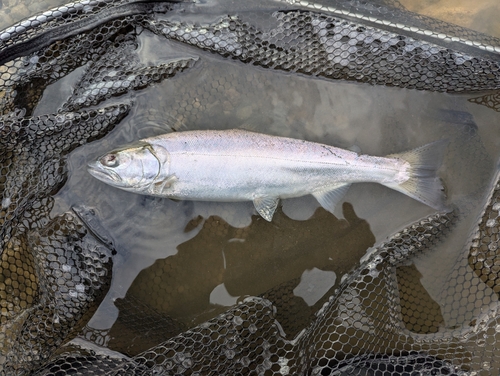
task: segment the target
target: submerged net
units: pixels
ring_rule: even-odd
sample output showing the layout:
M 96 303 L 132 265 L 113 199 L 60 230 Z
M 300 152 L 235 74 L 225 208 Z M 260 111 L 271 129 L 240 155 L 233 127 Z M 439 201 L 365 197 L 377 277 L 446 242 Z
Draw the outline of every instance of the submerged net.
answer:
M 189 328 L 177 317 L 165 314 L 150 304 L 157 299 L 167 308 L 196 304 L 184 296 L 203 285 L 209 292 L 224 279 L 238 282 L 238 275 L 197 275 L 191 268 L 197 252 L 211 253 L 212 246 L 237 238 L 246 240 L 245 245 L 230 243 L 225 262 L 232 262 L 231 252 L 252 252 L 255 269 L 268 274 L 255 248 L 267 253 L 266 240 L 260 238 L 259 226 L 272 226 L 253 218 L 250 226 L 238 229 L 216 216 L 208 218 L 195 238 L 179 247 L 179 257 L 160 260 L 143 271 L 142 281 L 114 304 L 121 309 L 117 327 L 100 332 L 86 325 L 110 287 L 113 255 L 120 252 L 92 209 L 82 206 L 53 218 L 54 195 L 67 180 L 67 157 L 75 148 L 107 135 L 129 112 L 134 104 L 116 97 L 189 72 L 198 59 L 191 53 L 154 65 L 138 58 L 139 36 L 145 29 L 164 39 L 195 47 L 201 61 L 205 50 L 242 63 L 301 75 L 439 92 L 473 92 L 500 88 L 499 39 L 406 11 L 397 1 L 333 1 L 326 5 L 290 1 L 262 3 L 258 11 L 243 6 L 224 16 L 207 13 L 214 22 L 203 24 L 195 20 L 209 8 L 197 4 L 177 2 L 138 2 L 131 0 L 84 0 L 36 15 L 0 32 L 0 308 L 0 373 L 8 375 L 103 375 L 179 374 L 196 375 L 249 374 L 270 375 L 305 374 L 316 375 L 488 375 L 500 372 L 498 295 L 500 290 L 500 260 L 497 256 L 500 227 L 500 183 L 496 181 L 479 220 L 463 250 L 442 261 L 447 265 L 447 286 L 440 291 L 440 306 L 424 287 L 416 263 L 452 235 L 454 227 L 473 209 L 464 205 L 447 214 L 438 213 L 411 224 L 365 255 L 353 271 L 339 261 L 340 254 L 350 252 L 362 255 L 375 241 L 373 236 L 359 240 L 358 233 L 370 231 L 367 222 L 357 217 L 350 205 L 343 206 L 347 221 L 340 221 L 320 209 L 308 222 L 298 225 L 279 211 L 274 219 L 279 225 L 270 240 L 281 243 L 299 264 L 311 262 L 302 250 L 312 246 L 323 251 L 322 265 L 345 275 L 325 297 L 310 307 L 293 294 L 299 281 L 283 279 L 275 286 L 257 286 L 251 295 L 231 308 Z M 179 100 L 175 116 L 202 115 L 208 109 L 212 90 L 231 86 L 229 78 L 194 89 L 175 86 L 186 100 Z M 82 68 L 71 94 L 48 114 L 36 114 L 46 88 Z M 498 110 L 498 93 L 488 93 L 472 101 Z M 323 221 L 332 221 L 332 233 L 326 235 L 314 232 Z M 182 275 L 191 273 L 198 283 L 179 285 Z M 189 232 L 202 222 L 195 217 L 184 231 Z M 152 292 L 149 303 L 140 295 L 145 288 Z M 304 233 L 316 242 L 299 244 Z M 116 102 L 102 106 L 104 100 Z

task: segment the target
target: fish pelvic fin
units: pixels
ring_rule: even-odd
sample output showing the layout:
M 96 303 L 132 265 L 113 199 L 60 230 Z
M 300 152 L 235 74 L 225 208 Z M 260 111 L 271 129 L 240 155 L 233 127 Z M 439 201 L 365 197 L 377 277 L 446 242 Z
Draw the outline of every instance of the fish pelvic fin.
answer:
M 446 198 L 442 180 L 438 177 L 437 172 L 441 165 L 449 140 L 445 139 L 433 142 L 420 147 L 403 153 L 388 155 L 387 158 L 396 158 L 404 160 L 410 164 L 409 174 L 410 176 L 405 182 L 398 184 L 385 184 L 389 187 L 405 194 L 439 211 L 448 211 L 449 207 L 445 204 Z
M 350 186 L 350 184 L 341 184 L 333 186 L 326 187 L 320 190 L 314 191 L 312 194 L 323 208 L 333 214 L 335 208 L 338 203 L 342 200 Z
M 271 222 L 275 211 L 279 202 L 279 198 L 271 197 L 260 197 L 262 198 L 257 198 L 253 200 L 254 205 L 258 213 L 267 221 Z

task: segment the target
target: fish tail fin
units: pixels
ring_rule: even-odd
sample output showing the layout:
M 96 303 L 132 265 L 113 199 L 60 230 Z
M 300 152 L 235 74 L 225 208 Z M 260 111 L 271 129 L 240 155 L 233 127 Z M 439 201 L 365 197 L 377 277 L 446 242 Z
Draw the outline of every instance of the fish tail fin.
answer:
M 410 164 L 409 179 L 400 184 L 390 185 L 390 188 L 397 190 L 437 210 L 444 211 L 450 210 L 445 203 L 446 199 L 443 185 L 441 180 L 437 175 L 437 171 L 441 166 L 447 145 L 450 141 L 445 139 L 430 143 L 415 149 L 402 153 L 389 155 L 388 158 L 396 158 L 404 160 Z

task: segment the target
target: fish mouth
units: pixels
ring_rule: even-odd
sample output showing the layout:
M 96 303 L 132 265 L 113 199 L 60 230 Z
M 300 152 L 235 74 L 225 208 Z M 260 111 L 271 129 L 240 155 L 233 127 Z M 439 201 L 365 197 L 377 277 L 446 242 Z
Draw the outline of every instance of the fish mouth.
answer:
M 97 179 L 106 183 L 115 185 L 120 186 L 122 185 L 122 180 L 120 176 L 115 172 L 111 170 L 103 168 L 98 162 L 92 162 L 87 165 L 88 172 Z

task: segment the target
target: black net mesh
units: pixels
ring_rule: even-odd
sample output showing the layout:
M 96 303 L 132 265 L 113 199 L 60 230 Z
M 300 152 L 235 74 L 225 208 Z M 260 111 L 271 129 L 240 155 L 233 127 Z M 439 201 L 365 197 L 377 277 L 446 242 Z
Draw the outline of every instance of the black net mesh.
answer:
M 5 278 L 6 292 L 10 292 L 14 298 L 11 304 L 24 309 L 22 314 L 17 316 L 11 313 L 14 318 L 9 323 L 16 332 L 15 341 L 11 344 L 12 337 L 6 337 L 4 341 L 7 348 L 7 357 L 3 371 L 7 374 L 14 374 L 38 368 L 70 336 L 72 331 L 77 330 L 89 319 L 89 315 L 97 308 L 96 304 L 109 287 L 111 264 L 111 251 L 104 247 L 88 234 L 82 224 L 77 222 L 73 216 L 65 215 L 52 221 L 42 230 L 28 236 L 26 247 L 31 250 L 35 269 L 32 275 L 37 277 L 38 286 L 34 286 L 31 280 L 25 288 L 24 277 L 29 268 L 29 263 L 22 264 L 22 256 L 29 257 L 26 251 L 22 252 L 21 248 L 11 243 L 14 251 L 9 258 L 18 255 L 17 269 L 13 271 L 12 264 L 8 270 L 3 269 L 2 274 Z M 28 296 L 35 298 L 28 307 L 23 307 L 28 301 Z M 34 291 L 29 295 L 24 291 Z
M 473 57 L 452 48 L 438 38 L 430 42 L 393 32 L 383 30 L 352 20 L 304 10 L 275 11 L 265 30 L 253 26 L 251 17 L 228 16 L 213 24 L 205 25 L 166 21 L 147 21 L 147 27 L 157 33 L 225 56 L 263 67 L 337 79 L 353 80 L 367 83 L 435 91 L 449 92 L 496 89 L 500 78 L 498 61 L 477 56 Z
M 260 2 L 255 8 L 241 4 L 217 12 L 217 4 L 120 0 L 83 0 L 30 17 L 0 32 L 0 373 L 7 375 L 150 375 L 439 375 L 487 375 L 500 373 L 499 279 L 500 184 L 496 178 L 481 215 L 474 224 L 469 241 L 463 249 L 443 258 L 445 284 L 431 293 L 423 283 L 418 263 L 453 237 L 455 227 L 475 210 L 465 196 L 451 213 L 436 213 L 408 226 L 365 254 L 376 241 L 367 222 L 358 217 L 350 203 L 343 206 L 344 221 L 319 208 L 307 221 L 294 221 L 278 209 L 272 224 L 253 217 L 248 226 L 237 226 L 217 215 L 194 217 L 182 231 L 199 233 L 179 245 L 177 255 L 157 260 L 140 272 L 125 295 L 112 302 L 120 310 L 112 328 L 99 330 L 88 324 L 111 286 L 113 262 L 121 250 L 93 208 L 82 206 L 58 214 L 54 197 L 63 187 L 68 177 L 68 156 L 80 146 L 105 137 L 126 118 L 143 89 L 166 82 L 172 89 L 174 105 L 170 116 L 178 121 L 202 119 L 206 114 L 248 111 L 217 99 L 217 93 L 227 92 L 234 101 L 257 102 L 259 91 L 270 89 L 255 70 L 240 78 L 224 64 L 232 60 L 266 69 L 300 75 L 437 92 L 471 92 L 489 90 L 468 101 L 499 111 L 500 44 L 497 38 L 409 12 L 398 1 L 326 1 L 321 4 L 291 1 Z M 313 305 L 294 294 L 304 269 L 319 268 L 342 275 Z M 473 121 L 464 114 L 460 121 L 468 136 L 466 144 L 453 144 L 453 150 L 476 148 L 471 163 L 488 159 Z M 245 296 L 229 309 L 209 302 L 210 293 L 223 282 L 232 296 Z M 219 55 L 211 80 L 195 70 L 206 55 L 203 50 Z M 141 35 L 148 31 L 156 43 L 171 46 L 173 56 L 157 56 Z M 49 104 L 44 101 L 44 94 L 61 81 L 72 89 Z M 198 85 L 190 88 L 173 76 L 199 73 Z M 273 267 L 268 258 L 287 258 L 288 272 Z M 232 86 L 239 79 L 245 80 L 246 92 Z M 353 269 L 346 256 L 360 260 Z M 214 267 L 202 273 L 204 261 Z M 275 275 L 272 286 L 264 277 Z M 309 115 L 302 107 L 296 116 Z M 237 256 L 248 255 L 244 262 Z

